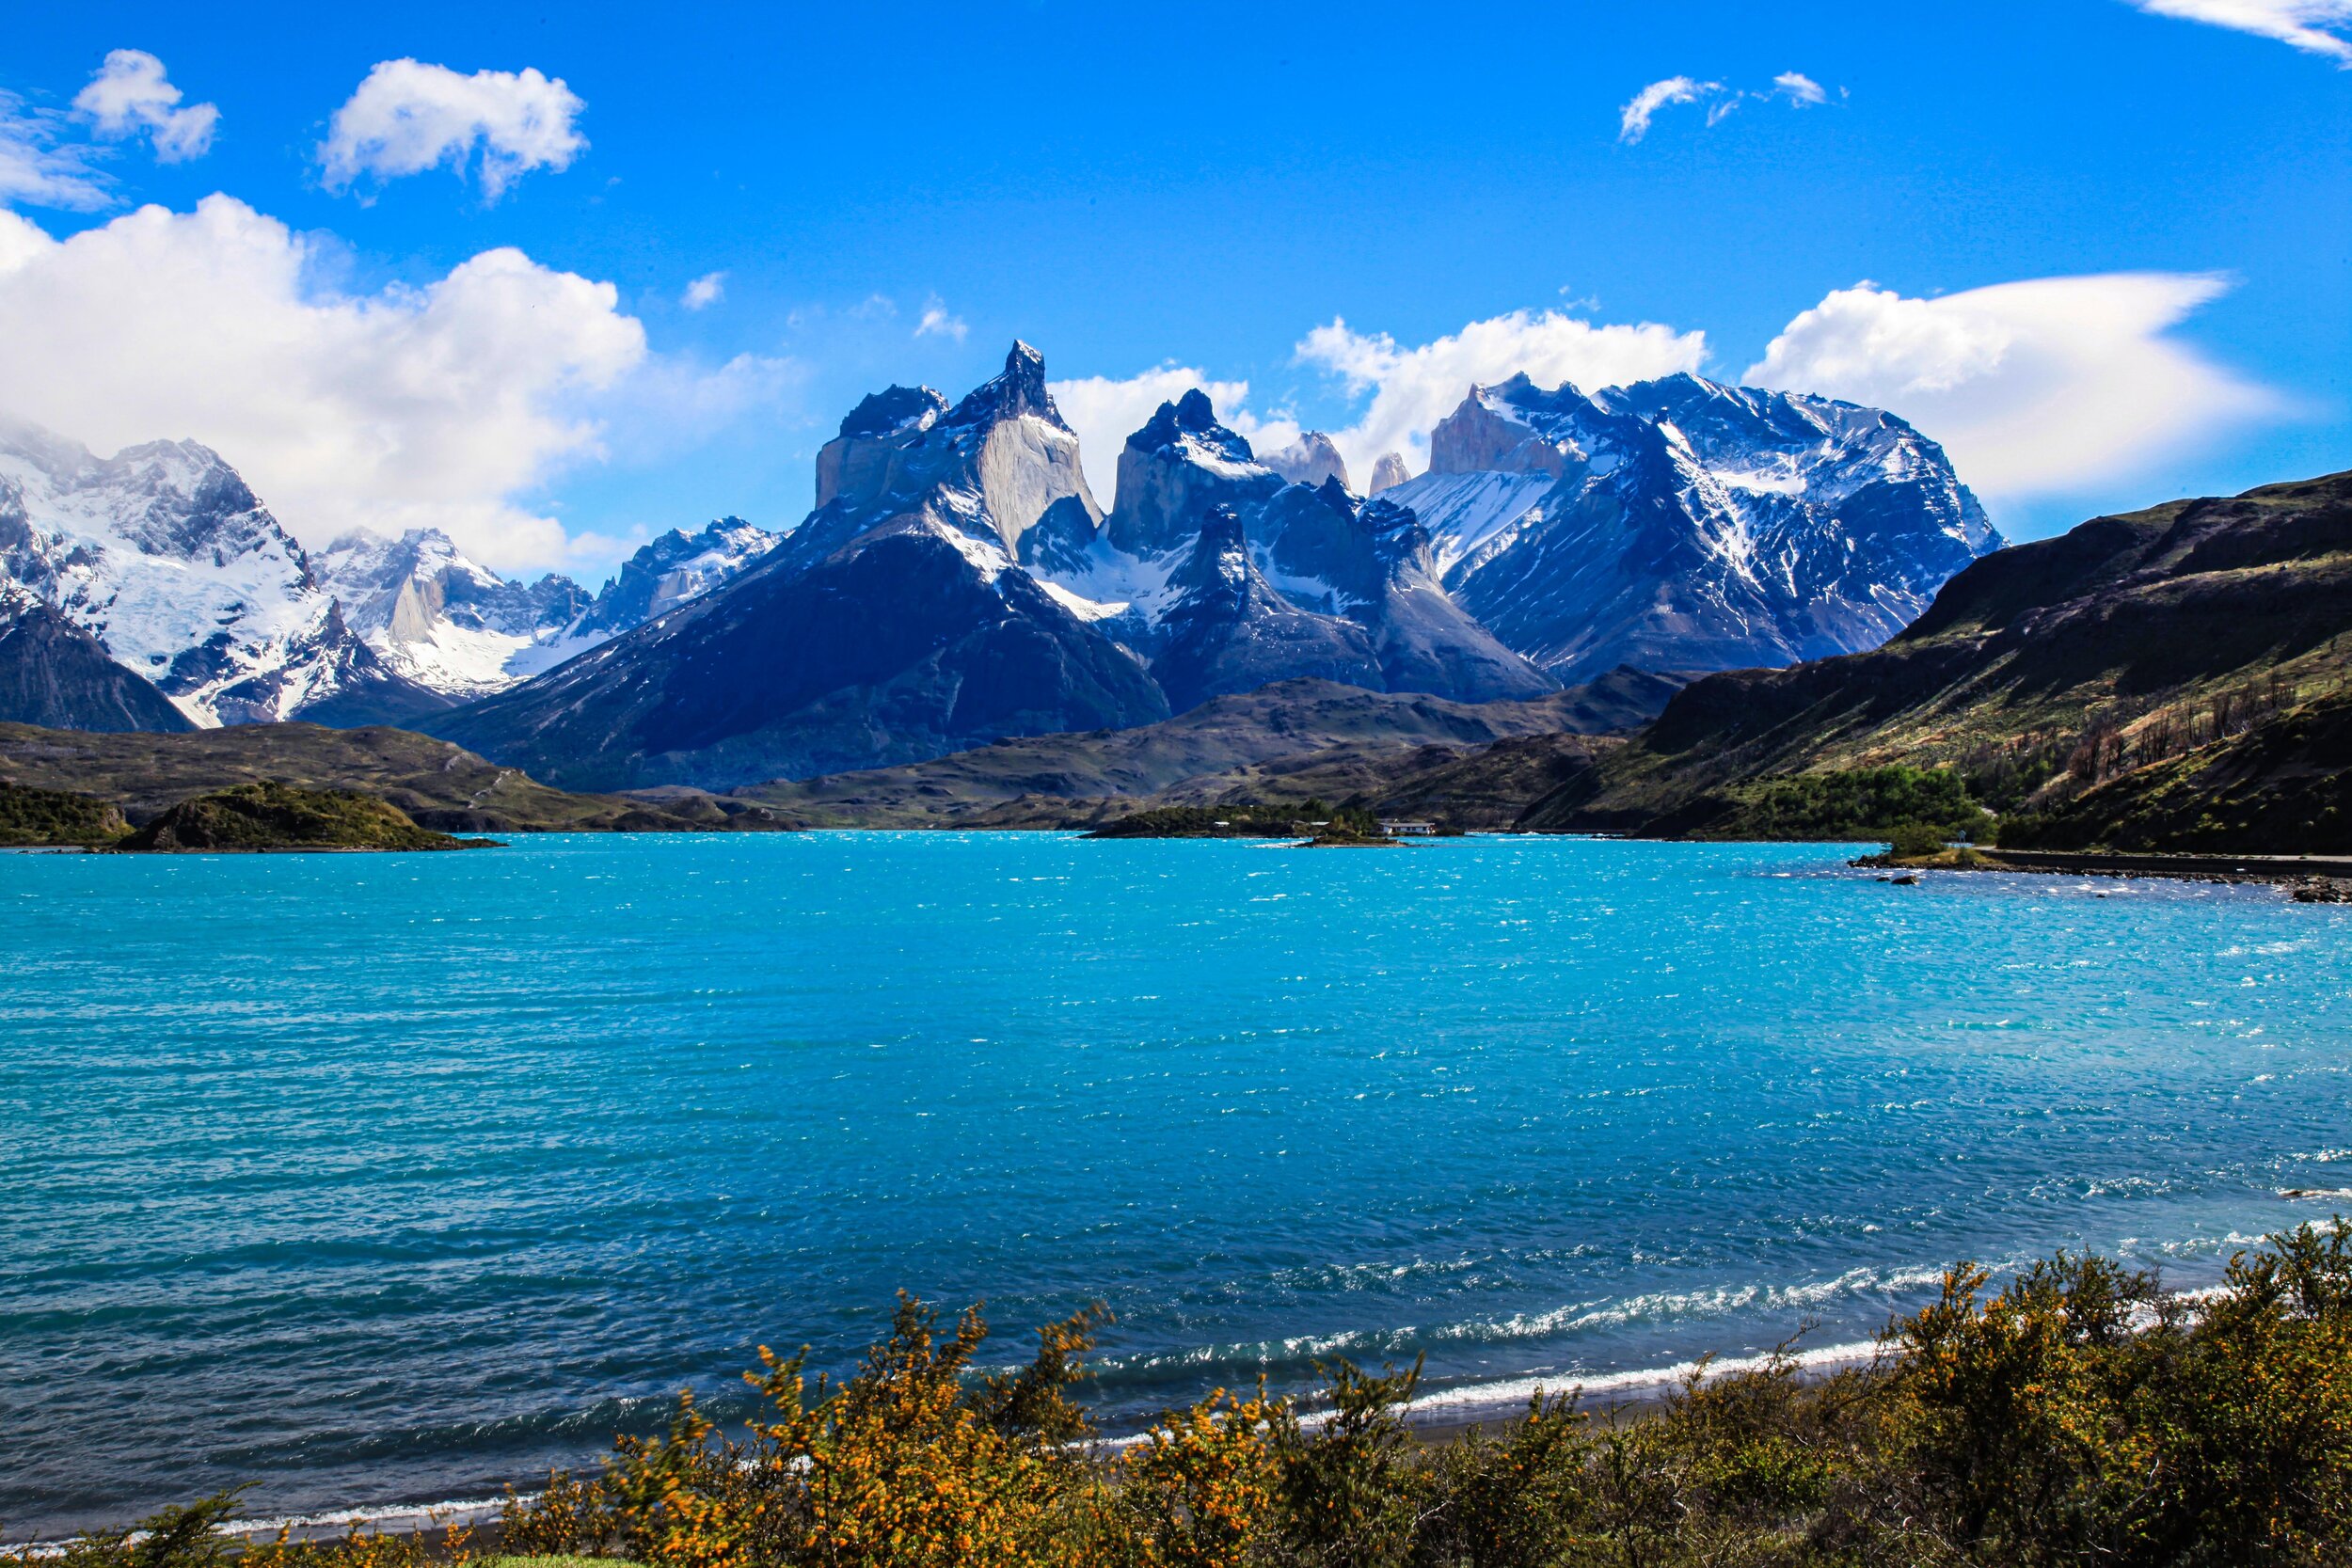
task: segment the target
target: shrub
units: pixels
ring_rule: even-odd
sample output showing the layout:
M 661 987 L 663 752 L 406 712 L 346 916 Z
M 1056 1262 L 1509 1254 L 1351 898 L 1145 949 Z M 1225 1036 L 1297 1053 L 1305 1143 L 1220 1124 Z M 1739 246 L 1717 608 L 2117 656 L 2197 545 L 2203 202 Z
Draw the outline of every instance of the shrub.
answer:
M 611 1551 L 684 1568 L 1523 1568 L 1826 1565 L 1896 1568 L 2223 1568 L 2247 1562 L 2309 1568 L 2352 1560 L 2352 1228 L 2300 1228 L 2233 1261 L 2221 1294 L 2194 1304 L 2163 1292 L 2154 1276 L 2104 1259 L 2060 1254 L 1992 1291 L 1984 1269 L 1957 1266 L 1931 1305 L 1891 1327 L 1875 1364 L 1813 1379 L 1785 1351 L 1734 1375 L 1695 1372 L 1658 1405 L 1590 1418 L 1572 1395 L 1535 1396 L 1520 1421 L 1442 1444 L 1417 1444 L 1402 1419 L 1422 1369 L 1371 1375 L 1342 1360 L 1324 1371 L 1327 1416 L 1311 1421 L 1287 1400 L 1212 1393 L 1117 1451 L 1091 1444 L 1084 1412 L 1070 1397 L 1104 1314 L 1094 1307 L 1041 1330 L 1035 1357 L 1014 1374 L 972 1373 L 987 1327 L 976 1309 L 945 1330 L 932 1308 L 902 1296 L 884 1341 L 837 1387 L 765 1351 L 754 1381 L 770 1406 L 742 1441 L 723 1441 L 687 1398 L 662 1439 L 624 1438 L 597 1479 L 556 1478 L 539 1499 L 509 1507 L 501 1549 L 542 1554 Z M 60 1568 L 224 1568 L 233 1550 L 214 1529 L 235 1501 L 229 1494 L 157 1515 L 146 1535 L 87 1535 L 62 1554 Z M 246 1568 L 411 1568 L 468 1559 L 465 1540 L 354 1535 L 340 1543 L 263 1544 L 243 1552 Z

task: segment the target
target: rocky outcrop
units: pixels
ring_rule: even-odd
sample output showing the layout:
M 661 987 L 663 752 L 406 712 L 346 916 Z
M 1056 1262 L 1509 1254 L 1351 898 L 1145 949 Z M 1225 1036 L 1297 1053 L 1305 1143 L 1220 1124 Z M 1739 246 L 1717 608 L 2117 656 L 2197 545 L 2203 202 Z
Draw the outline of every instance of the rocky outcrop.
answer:
M 1129 438 L 1119 459 L 1117 501 L 1103 532 L 1111 548 L 1137 558 L 1159 555 L 1188 546 L 1216 507 L 1253 510 L 1284 485 L 1282 478 L 1255 461 L 1247 439 L 1219 423 L 1208 396 L 1196 388 L 1173 403 L 1164 403 L 1147 423 Z
M 1402 454 L 1392 451 L 1382 454 L 1375 463 L 1368 483 L 1367 493 L 1375 495 L 1406 483 L 1411 476 Z

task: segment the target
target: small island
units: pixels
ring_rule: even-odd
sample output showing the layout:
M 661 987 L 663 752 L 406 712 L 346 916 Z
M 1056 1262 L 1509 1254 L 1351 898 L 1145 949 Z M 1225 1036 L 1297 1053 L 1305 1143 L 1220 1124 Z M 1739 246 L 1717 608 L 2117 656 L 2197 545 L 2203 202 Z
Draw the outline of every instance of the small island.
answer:
M 418 851 L 498 847 L 494 840 L 458 837 L 421 827 L 401 809 L 376 798 L 352 792 L 307 790 L 270 780 L 212 792 L 182 801 L 106 847 L 117 852 Z
M 1247 803 L 1151 807 L 1097 826 L 1081 836 L 1092 839 L 1180 838 L 1247 838 L 1304 840 L 1306 847 L 1393 847 L 1404 837 L 1454 836 L 1427 822 L 1389 823 L 1363 806 L 1330 807 L 1313 797 L 1302 802 L 1279 804 Z

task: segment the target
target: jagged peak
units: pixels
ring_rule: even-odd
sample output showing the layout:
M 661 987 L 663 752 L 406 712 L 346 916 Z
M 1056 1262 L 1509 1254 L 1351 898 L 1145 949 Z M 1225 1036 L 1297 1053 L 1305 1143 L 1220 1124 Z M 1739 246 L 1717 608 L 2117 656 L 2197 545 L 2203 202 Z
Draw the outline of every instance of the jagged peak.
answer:
M 929 386 L 907 387 L 894 384 L 883 391 L 867 395 L 842 420 L 838 434 L 843 438 L 887 436 L 911 427 L 926 428 L 949 409 L 946 397 Z
M 1211 398 L 1197 387 L 1185 392 L 1179 400 L 1162 403 L 1150 420 L 1128 439 L 1128 449 L 1149 451 L 1192 443 L 1229 462 L 1254 464 L 1256 460 L 1248 440 L 1217 420 Z
M 1002 373 L 971 391 L 947 416 L 948 424 L 966 425 L 1025 416 L 1038 417 L 1067 430 L 1047 388 L 1043 355 L 1025 341 L 1016 340 L 1008 355 Z

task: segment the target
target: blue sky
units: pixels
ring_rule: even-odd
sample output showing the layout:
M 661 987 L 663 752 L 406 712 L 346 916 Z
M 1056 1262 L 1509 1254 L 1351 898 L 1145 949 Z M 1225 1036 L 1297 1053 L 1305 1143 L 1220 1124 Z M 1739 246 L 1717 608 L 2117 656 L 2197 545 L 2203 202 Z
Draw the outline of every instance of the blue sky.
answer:
M 490 564 L 598 570 L 644 533 L 731 512 L 779 528 L 805 513 L 813 451 L 864 390 L 920 379 L 954 394 L 993 372 L 1016 335 L 1042 348 L 1105 493 L 1118 437 L 1159 394 L 1197 376 L 1262 440 L 1303 425 L 1343 432 L 1352 465 L 1415 445 L 1472 377 L 1598 380 L 1687 367 L 1884 403 L 1945 442 L 2012 535 L 2050 533 L 2090 513 L 2352 467 L 2352 7 L 2342 0 L 1979 0 L 1947 6 L 1073 7 L 731 8 L 19 8 L 1 65 L 0 406 L 100 447 L 189 435 L 220 448 L 309 543 L 346 527 L 444 526 Z M 1639 135 L 1627 106 L 1677 79 Z

